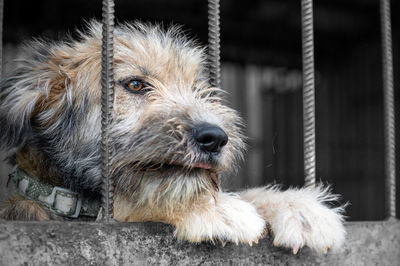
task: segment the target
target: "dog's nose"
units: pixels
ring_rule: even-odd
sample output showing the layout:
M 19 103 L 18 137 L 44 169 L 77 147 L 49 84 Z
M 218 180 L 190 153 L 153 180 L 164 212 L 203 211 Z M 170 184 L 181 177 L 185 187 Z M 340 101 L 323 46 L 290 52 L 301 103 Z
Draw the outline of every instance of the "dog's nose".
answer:
M 228 137 L 224 131 L 219 127 L 214 125 L 208 124 L 202 124 L 192 129 L 194 138 L 197 143 L 204 151 L 211 152 L 219 152 L 222 147 L 226 145 L 228 141 Z

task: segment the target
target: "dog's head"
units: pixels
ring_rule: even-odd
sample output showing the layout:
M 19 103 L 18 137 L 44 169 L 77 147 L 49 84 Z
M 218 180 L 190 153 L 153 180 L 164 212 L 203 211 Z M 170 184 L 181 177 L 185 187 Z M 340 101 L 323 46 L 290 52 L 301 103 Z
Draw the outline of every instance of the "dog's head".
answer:
M 114 149 L 113 170 L 118 186 L 132 192 L 144 175 L 161 180 L 166 179 L 195 180 L 199 177 L 207 177 L 217 187 L 219 172 L 231 170 L 237 159 L 241 158 L 244 146 L 240 129 L 240 120 L 236 112 L 222 103 L 218 96 L 221 92 L 216 88 L 212 88 L 209 83 L 204 49 L 198 47 L 175 28 L 163 31 L 160 27 L 136 23 L 115 28 L 114 45 L 114 69 L 115 87 L 114 118 L 111 127 L 111 142 Z M 36 41 L 29 44 L 26 53 L 14 75 L 2 81 L 0 99 L 1 140 L 9 150 L 16 152 L 29 151 L 39 155 L 36 162 L 58 170 L 66 186 L 78 191 L 98 191 L 100 182 L 101 98 L 101 24 L 91 22 L 88 33 L 81 34 L 81 40 L 52 44 Z

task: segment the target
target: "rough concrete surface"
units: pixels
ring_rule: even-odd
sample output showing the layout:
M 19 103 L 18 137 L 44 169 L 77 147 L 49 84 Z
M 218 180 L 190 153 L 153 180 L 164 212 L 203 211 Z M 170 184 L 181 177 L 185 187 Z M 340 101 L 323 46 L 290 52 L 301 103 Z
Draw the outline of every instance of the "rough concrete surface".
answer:
M 342 265 L 400 265 L 400 221 L 382 222 L 360 222 L 347 224 L 348 236 L 344 249 L 339 253 L 317 254 L 306 247 L 296 255 L 291 254 L 290 250 L 278 248 L 272 246 L 270 237 L 261 240 L 259 244 L 252 247 L 244 244 L 237 245 L 229 243 L 224 247 L 210 243 L 192 244 L 177 240 L 173 237 L 173 227 L 158 223 L 119 223 L 111 224 L 72 222 L 10 222 L 0 221 L 0 265 L 172 265 Z

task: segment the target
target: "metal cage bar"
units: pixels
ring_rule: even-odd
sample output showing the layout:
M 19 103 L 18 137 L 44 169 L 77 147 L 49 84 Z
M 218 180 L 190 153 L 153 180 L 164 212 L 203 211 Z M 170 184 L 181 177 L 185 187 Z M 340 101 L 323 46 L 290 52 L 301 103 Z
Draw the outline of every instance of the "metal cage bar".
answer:
M 316 175 L 315 126 L 315 99 L 314 92 L 315 88 L 314 65 L 313 15 L 313 5 L 312 0 L 302 0 L 301 3 L 302 31 L 302 47 L 303 69 L 303 121 L 304 143 L 304 162 L 305 186 L 315 185 Z
M 114 20 L 114 0 L 103 0 L 102 15 L 103 30 L 102 35 L 102 71 L 101 75 L 102 93 L 101 101 L 102 117 L 101 122 L 102 130 L 101 153 L 102 175 L 102 206 L 101 221 L 110 222 L 113 217 L 113 179 L 111 173 L 111 158 L 113 154 L 109 140 L 110 134 L 110 128 L 113 118 L 114 81 L 113 72 L 113 42 Z
M 391 23 L 391 19 L 390 0 L 380 0 L 381 24 L 382 52 L 383 70 L 383 82 L 384 104 L 384 129 L 385 151 L 385 175 L 386 197 L 386 210 L 388 219 L 395 218 L 396 216 L 396 179 L 395 150 L 395 117 L 393 73 L 392 50 Z
M 208 3 L 208 54 L 210 77 L 210 82 L 212 86 L 220 88 L 221 86 L 221 81 L 220 58 L 220 7 L 219 0 L 209 0 Z

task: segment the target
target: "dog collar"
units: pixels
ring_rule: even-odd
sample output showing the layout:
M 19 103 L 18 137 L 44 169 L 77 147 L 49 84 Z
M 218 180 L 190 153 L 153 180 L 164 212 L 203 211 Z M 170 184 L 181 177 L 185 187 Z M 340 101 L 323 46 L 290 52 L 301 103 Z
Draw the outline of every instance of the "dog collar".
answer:
M 80 194 L 68 189 L 47 184 L 41 183 L 38 179 L 19 167 L 17 167 L 15 171 L 9 176 L 12 178 L 16 191 L 24 197 L 32 200 L 47 208 L 52 212 L 58 215 L 70 218 L 76 218 L 81 215 L 86 216 L 97 217 L 101 204 L 99 200 L 95 200 L 82 197 Z

